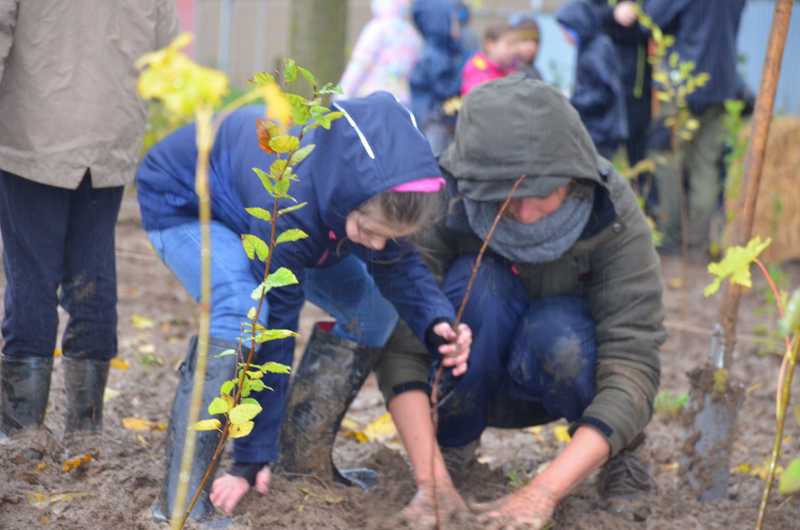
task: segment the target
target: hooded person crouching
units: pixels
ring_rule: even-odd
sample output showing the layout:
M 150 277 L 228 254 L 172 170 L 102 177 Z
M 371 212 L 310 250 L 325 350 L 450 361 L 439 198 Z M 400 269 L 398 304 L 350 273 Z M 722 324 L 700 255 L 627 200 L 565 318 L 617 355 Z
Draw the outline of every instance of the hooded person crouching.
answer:
M 442 279 L 442 290 L 456 307 L 462 302 L 476 255 L 501 205 L 519 176 L 526 175 L 492 237 L 462 318 L 475 332 L 468 369 L 441 397 L 437 437 L 452 471 L 469 461 L 486 427 L 518 428 L 549 423 L 562 418 L 570 422 L 571 441 L 553 461 L 526 486 L 494 503 L 481 517 L 542 528 L 560 501 L 595 470 L 602 467 L 597 486 L 609 509 L 639 520 L 647 516 L 646 495 L 654 486 L 646 468 L 633 453 L 651 416 L 660 376 L 659 349 L 664 340 L 661 272 L 650 230 L 629 185 L 596 150 L 574 107 L 555 88 L 517 74 L 479 86 L 464 100 L 453 143 L 438 160 L 447 181 L 450 206 L 444 218 L 422 234 L 429 265 Z M 431 368 L 427 353 L 415 354 L 413 345 L 395 336 L 379 367 L 380 384 L 390 408 L 408 393 L 425 391 Z

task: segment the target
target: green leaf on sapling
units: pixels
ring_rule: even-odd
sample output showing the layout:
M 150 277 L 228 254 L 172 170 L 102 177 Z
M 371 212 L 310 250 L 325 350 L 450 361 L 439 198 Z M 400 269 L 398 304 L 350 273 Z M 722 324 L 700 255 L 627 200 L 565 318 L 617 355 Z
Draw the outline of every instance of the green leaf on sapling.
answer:
M 309 144 L 299 149 L 292 154 L 289 160 L 289 166 L 296 166 L 302 162 L 312 153 L 315 148 L 315 144 Z
M 247 213 L 252 216 L 258 219 L 262 220 L 266 222 L 271 222 L 272 219 L 271 214 L 268 210 L 261 208 L 254 207 L 250 208 L 246 208 Z
M 800 458 L 795 458 L 782 473 L 779 484 L 779 492 L 783 495 L 790 495 L 800 491 Z
M 730 278 L 731 283 L 750 288 L 752 284 L 750 266 L 756 259 L 771 243 L 771 239 L 762 240 L 757 235 L 745 247 L 737 246 L 728 248 L 724 257 L 720 262 L 708 264 L 708 271 L 715 277 L 712 283 L 704 289 L 704 295 L 708 297 L 716 293 L 725 279 Z
M 281 135 L 270 139 L 269 146 L 278 153 L 288 153 L 297 150 L 300 144 L 298 138 L 290 135 Z
M 307 238 L 309 235 L 302 230 L 293 228 L 285 231 L 280 234 L 276 240 L 276 244 L 280 244 L 299 240 Z
M 250 234 L 243 234 L 241 237 L 244 249 L 249 259 L 254 259 L 255 256 L 261 261 L 265 261 L 269 254 L 269 247 L 260 237 Z
M 288 338 L 298 336 L 298 333 L 287 329 L 269 329 L 261 332 L 256 335 L 256 342 L 259 344 L 274 340 L 279 340 Z
M 268 361 L 261 366 L 261 370 L 268 373 L 287 374 L 291 374 L 291 366 L 281 363 L 270 361 Z
M 270 274 L 265 281 L 265 284 L 271 288 L 283 287 L 290 285 L 298 284 L 299 282 L 295 274 L 290 269 L 283 267 L 281 267 Z

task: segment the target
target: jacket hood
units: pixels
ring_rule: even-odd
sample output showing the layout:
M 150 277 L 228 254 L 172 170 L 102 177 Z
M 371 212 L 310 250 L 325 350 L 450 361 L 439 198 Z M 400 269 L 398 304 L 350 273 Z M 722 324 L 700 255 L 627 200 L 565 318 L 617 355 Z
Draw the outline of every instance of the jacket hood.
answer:
M 556 14 L 556 19 L 558 23 L 574 31 L 578 37 L 580 42 L 584 42 L 597 34 L 600 27 L 600 22 L 593 8 L 588 2 L 582 1 L 568 2 Z
M 477 86 L 465 99 L 459 114 L 454 140 L 440 158 L 439 165 L 454 177 L 459 192 L 476 201 L 503 201 L 519 175 L 527 175 L 514 196 L 545 196 L 571 179 L 581 179 L 605 186 L 598 172 L 598 157 L 591 139 L 577 112 L 567 99 L 555 88 L 520 73 Z
M 426 41 L 430 41 L 442 46 L 455 46 L 459 44 L 452 38 L 452 24 L 458 15 L 457 7 L 452 0 L 415 0 L 412 9 L 412 18 L 415 26 Z
M 403 17 L 409 12 L 410 0 L 372 0 L 371 5 L 372 13 L 375 18 L 392 18 Z
M 315 150 L 308 162 L 321 220 L 336 231 L 342 229 L 347 214 L 369 199 L 402 183 L 442 175 L 428 142 L 418 128 L 413 115 L 388 92 L 377 92 L 367 97 L 335 102 L 334 109 L 343 112 L 344 116 L 334 122 L 330 130 L 316 129 L 307 142 L 316 144 Z

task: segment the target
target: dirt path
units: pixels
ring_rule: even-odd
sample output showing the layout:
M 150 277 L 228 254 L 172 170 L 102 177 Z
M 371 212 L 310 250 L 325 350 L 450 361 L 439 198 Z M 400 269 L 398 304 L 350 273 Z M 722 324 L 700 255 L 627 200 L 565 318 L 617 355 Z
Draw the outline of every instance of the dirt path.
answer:
M 99 459 L 80 472 L 64 473 L 61 468 L 59 436 L 63 429 L 63 382 L 58 358 L 45 431 L 12 447 L 0 447 L 0 530 L 39 528 L 70 529 L 164 529 L 152 522 L 148 511 L 157 494 L 162 472 L 163 431 L 137 432 L 122 428 L 122 418 L 137 417 L 165 425 L 176 381 L 174 369 L 182 359 L 194 326 L 195 305 L 152 253 L 140 227 L 134 199 L 126 195 L 118 231 L 119 317 L 120 356 L 130 368 L 112 370 L 105 416 L 107 444 Z M 377 443 L 360 444 L 340 436 L 336 454 L 341 465 L 377 467 L 384 477 L 376 490 L 367 494 L 351 490 L 311 477 L 292 481 L 277 476 L 267 499 L 253 494 L 245 500 L 230 528 L 343 529 L 392 526 L 391 519 L 413 495 L 413 483 L 402 455 Z M 684 430 L 679 421 L 658 415 L 651 424 L 645 455 L 652 465 L 660 491 L 653 501 L 654 513 L 645 524 L 626 523 L 602 511 L 591 483 L 580 488 L 557 510 L 557 529 L 752 529 L 763 481 L 746 474 L 733 474 L 729 500 L 701 505 L 680 487 L 675 465 Z M 561 445 L 549 427 L 536 432 L 490 430 L 482 437 L 481 460 L 487 463 L 460 484 L 468 499 L 487 500 L 517 486 L 556 454 Z M 735 373 L 746 380 L 749 392 L 739 415 L 740 431 L 734 446 L 733 464 L 762 465 L 769 453 L 773 428 L 774 394 L 778 360 L 777 356 L 758 357 L 750 340 L 741 341 Z M 710 338 L 704 333 L 715 319 L 717 301 L 705 302 L 701 294 L 707 278 L 703 267 L 694 266 L 688 287 L 689 322 L 683 320 L 683 289 L 667 289 L 668 320 L 690 330 L 683 339 L 675 331 L 663 350 L 662 389 L 680 394 L 689 388 L 685 374 L 704 360 Z M 776 530 L 800 528 L 800 500 L 773 498 L 767 528 Z M 351 418 L 363 425 L 384 413 L 383 402 L 373 380 L 369 381 L 351 410 Z M 753 333 L 759 319 L 755 297 L 749 296 L 743 308 L 743 332 Z M 800 426 L 789 421 L 785 449 L 788 455 L 800 455 Z M 302 325 L 304 331 L 322 313 L 311 306 L 304 313 Z M 664 262 L 667 281 L 679 275 L 678 263 L 670 259 Z M 800 285 L 800 268 L 791 269 L 792 285 Z M 0 293 L 6 284 L 0 271 Z

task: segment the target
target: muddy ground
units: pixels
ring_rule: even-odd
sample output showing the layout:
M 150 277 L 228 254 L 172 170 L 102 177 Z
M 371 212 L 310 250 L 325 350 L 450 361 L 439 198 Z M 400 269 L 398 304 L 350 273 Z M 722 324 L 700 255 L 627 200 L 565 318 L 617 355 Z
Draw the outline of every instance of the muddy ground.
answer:
M 123 428 L 122 418 L 135 417 L 166 424 L 176 381 L 175 366 L 181 361 L 194 326 L 195 305 L 163 265 L 155 258 L 139 225 L 135 201 L 130 194 L 125 199 L 118 229 L 119 316 L 120 357 L 128 362 L 129 369 L 112 369 L 109 384 L 111 390 L 105 413 L 105 442 L 99 458 L 78 472 L 62 472 L 60 437 L 63 427 L 63 387 L 60 362 L 57 358 L 45 431 L 9 447 L 0 447 L 0 528 L 7 530 L 38 528 L 77 529 L 147 529 L 166 528 L 152 522 L 148 511 L 159 490 L 165 434 L 159 430 L 139 432 Z M 345 529 L 392 525 L 392 518 L 414 494 L 413 482 L 402 454 L 379 443 L 362 444 L 341 436 L 335 453 L 340 465 L 379 467 L 383 477 L 377 489 L 365 494 L 312 477 L 291 481 L 279 476 L 274 479 L 268 498 L 251 494 L 240 507 L 231 528 Z M 646 523 L 628 523 L 602 511 L 591 481 L 563 502 L 556 515 L 556 529 L 752 529 L 763 482 L 750 474 L 732 474 L 729 500 L 700 505 L 680 484 L 676 465 L 685 430 L 680 421 L 659 413 L 648 429 L 649 438 L 643 455 L 651 464 L 660 491 L 652 500 L 653 514 Z M 674 283 L 681 270 L 677 259 L 664 258 L 665 278 L 672 285 L 666 292 L 670 338 L 663 350 L 662 389 L 678 394 L 688 391 L 687 372 L 705 360 L 709 346 L 708 331 L 717 314 L 718 300 L 704 301 L 701 290 L 708 280 L 703 265 L 690 266 L 688 286 Z M 735 374 L 745 380 L 748 394 L 740 411 L 732 464 L 762 465 L 770 451 L 773 429 L 775 381 L 779 363 L 776 355 L 758 356 L 752 335 L 761 319 L 757 297 L 749 294 L 741 310 L 741 331 L 747 335 L 740 341 Z M 486 465 L 459 485 L 469 499 L 486 500 L 512 490 L 554 456 L 562 445 L 549 427 L 538 432 L 489 430 L 483 437 L 480 453 Z M 773 495 L 766 527 L 777 530 L 800 528 L 800 499 L 784 499 Z M 362 426 L 384 413 L 383 402 L 371 378 L 352 408 L 350 417 Z M 785 448 L 788 455 L 800 455 L 800 426 L 789 420 Z M 310 307 L 304 312 L 303 329 L 320 316 L 320 310 Z M 789 267 L 792 286 L 800 285 L 800 266 Z M 0 271 L 0 293 L 6 286 Z

